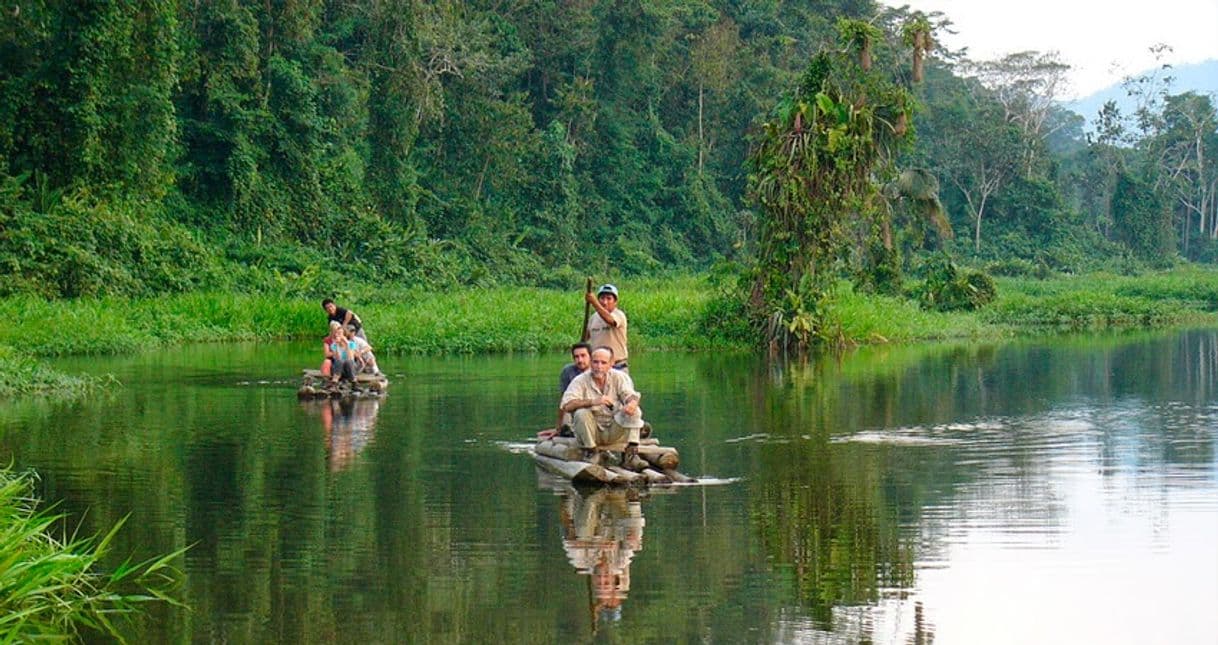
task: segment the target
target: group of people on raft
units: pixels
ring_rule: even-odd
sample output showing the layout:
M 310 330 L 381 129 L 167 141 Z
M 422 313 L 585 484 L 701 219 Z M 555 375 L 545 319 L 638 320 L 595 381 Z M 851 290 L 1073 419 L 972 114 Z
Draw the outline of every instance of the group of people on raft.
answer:
M 331 384 L 354 381 L 357 374 L 381 375 L 372 347 L 368 341 L 360 317 L 348 309 L 337 306 L 333 300 L 328 298 L 321 301 L 322 307 L 327 313 L 329 321 L 329 335 L 323 339 L 323 359 L 320 370 L 324 376 L 328 378 Z
M 596 315 L 589 318 L 584 335 L 586 340 L 570 347 L 572 362 L 564 367 L 560 374 L 559 385 L 561 396 L 555 429 L 541 432 L 542 438 L 555 435 L 576 437 L 582 447 L 582 459 L 595 463 L 601 461 L 601 447 L 625 443 L 621 462 L 629 467 L 636 460 L 639 441 L 646 431 L 640 405 L 641 395 L 637 390 L 629 373 L 627 344 L 628 326 L 627 316 L 618 306 L 618 290 L 613 284 L 604 284 L 594 293 L 585 293 L 586 302 L 595 309 Z
M 601 448 L 626 443 L 621 462 L 628 465 L 636 460 L 639 440 L 649 432 L 640 407 L 641 396 L 629 374 L 628 355 L 628 321 L 625 312 L 618 307 L 618 289 L 612 284 L 604 284 L 594 292 L 586 292 L 585 299 L 597 314 L 589 317 L 583 340 L 570 348 L 572 362 L 562 369 L 559 380 L 561 397 L 555 428 L 538 434 L 543 439 L 555 435 L 576 437 L 583 451 L 582 458 L 595 463 L 599 461 Z M 344 381 L 353 381 L 358 374 L 381 375 L 372 347 L 367 339 L 362 321 L 358 315 L 327 298 L 321 303 L 329 318 L 330 334 L 323 341 L 324 358 L 320 371 L 334 384 Z

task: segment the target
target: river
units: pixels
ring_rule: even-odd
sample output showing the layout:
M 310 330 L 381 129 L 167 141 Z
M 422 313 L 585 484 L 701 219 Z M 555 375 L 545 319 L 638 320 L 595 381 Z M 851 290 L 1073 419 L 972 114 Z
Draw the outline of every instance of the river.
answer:
M 537 471 L 526 451 L 530 436 L 553 420 L 562 355 L 424 358 L 382 357 L 393 384 L 383 401 L 302 403 L 295 397 L 298 370 L 315 362 L 313 344 L 197 345 L 131 356 L 59 359 L 56 368 L 116 376 L 122 386 L 84 401 L 8 400 L 0 411 L 0 457 L 40 473 L 40 492 L 92 534 L 129 515 L 113 556 L 144 558 L 188 545 L 180 594 L 190 612 L 159 605 L 127 628 L 133 642 L 702 643 L 1213 643 L 1218 623 L 1218 330 L 1195 330 L 1026 340 L 988 344 L 879 347 L 779 366 L 753 357 L 633 351 L 630 365 L 648 417 L 662 442 L 681 450 L 682 470 L 705 484 L 627 491 L 577 490 Z

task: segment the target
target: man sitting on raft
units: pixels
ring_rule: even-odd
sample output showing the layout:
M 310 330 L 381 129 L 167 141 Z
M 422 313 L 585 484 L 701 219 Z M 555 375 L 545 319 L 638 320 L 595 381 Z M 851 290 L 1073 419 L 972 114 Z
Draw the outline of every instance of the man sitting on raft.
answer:
M 641 395 L 636 389 L 627 371 L 612 369 L 614 358 L 611 348 L 601 346 L 592 351 L 589 371 L 576 376 L 563 394 L 561 408 L 572 415 L 572 429 L 583 450 L 583 457 L 589 461 L 594 460 L 600 447 L 626 442 L 626 447 L 623 453 L 623 464 L 631 465 L 637 454 L 641 428 L 644 424 L 639 406 Z

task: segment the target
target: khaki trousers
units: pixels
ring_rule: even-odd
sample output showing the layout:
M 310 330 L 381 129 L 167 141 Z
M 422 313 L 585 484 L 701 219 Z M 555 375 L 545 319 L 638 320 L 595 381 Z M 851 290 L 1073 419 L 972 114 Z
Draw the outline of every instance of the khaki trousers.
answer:
M 580 408 L 573 413 L 571 427 L 581 446 L 585 448 L 594 448 L 598 446 L 610 445 L 622 442 L 631 443 L 639 443 L 641 428 L 624 428 L 615 421 L 611 422 L 609 429 L 603 431 L 598 425 L 594 415 L 589 408 Z

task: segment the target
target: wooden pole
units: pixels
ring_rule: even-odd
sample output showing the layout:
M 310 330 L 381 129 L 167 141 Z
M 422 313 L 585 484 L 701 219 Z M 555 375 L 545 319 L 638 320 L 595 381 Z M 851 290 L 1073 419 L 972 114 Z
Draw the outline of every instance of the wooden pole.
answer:
M 590 318 L 591 310 L 591 303 L 585 301 L 585 308 L 582 326 L 579 337 L 581 342 L 586 342 L 589 338 L 587 329 Z M 585 292 L 587 294 L 592 292 L 592 286 L 593 282 L 591 277 L 587 277 Z

